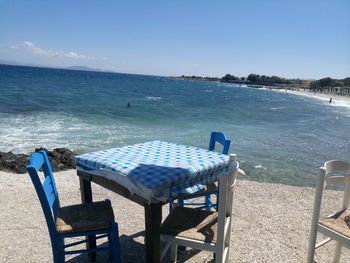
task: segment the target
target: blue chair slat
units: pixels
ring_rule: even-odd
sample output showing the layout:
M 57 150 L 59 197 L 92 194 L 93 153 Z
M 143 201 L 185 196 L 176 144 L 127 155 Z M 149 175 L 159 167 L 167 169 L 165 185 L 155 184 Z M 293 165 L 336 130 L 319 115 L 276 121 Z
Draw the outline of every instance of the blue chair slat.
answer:
M 49 195 L 54 194 L 56 196 L 52 181 L 50 177 L 46 177 L 46 179 L 45 179 L 43 184 L 43 188 L 45 192 L 46 196 L 51 196 Z
M 217 211 L 217 206 L 216 202 L 212 202 L 211 195 L 216 195 L 216 199 L 219 191 L 210 191 L 212 192 L 199 193 L 197 194 L 195 193 L 191 195 L 184 197 L 178 199 L 178 205 L 181 206 L 191 205 L 192 206 L 198 206 L 199 209 L 211 210 L 211 208 L 215 208 Z M 223 149 L 222 153 L 227 155 L 228 154 L 231 142 L 222 132 L 212 132 L 210 138 L 210 140 L 208 150 L 210 151 L 214 151 L 215 149 L 216 143 L 222 144 L 223 148 Z M 204 197 L 204 202 L 190 202 L 186 203 L 185 200 L 188 200 L 197 198 L 199 197 Z M 171 202 L 170 205 L 170 210 L 172 210 L 174 206 Z
M 48 197 L 47 195 L 48 202 L 51 208 L 52 207 L 53 207 L 55 203 L 56 199 L 56 197 L 54 193 L 52 192 Z
M 41 182 L 37 173 L 37 171 L 41 168 L 38 165 L 42 158 L 41 166 L 44 160 L 40 154 L 35 153 L 37 154 L 33 154 L 30 160 L 30 164 L 27 166 L 27 170 L 30 175 L 38 196 L 40 202 L 44 213 L 45 218 L 47 223 L 51 241 L 53 243 L 57 243 L 56 232 L 55 222 L 53 217 L 52 214 L 51 207 L 45 193 L 44 189 L 41 184 Z
M 226 155 L 228 154 L 231 141 L 221 132 L 212 132 L 211 135 L 209 146 L 208 150 L 210 151 L 214 151 L 215 150 L 215 146 L 216 142 L 220 143 L 223 147 L 223 149 L 222 153 Z
M 50 177 L 46 177 L 42 185 L 44 189 L 46 194 L 48 194 L 46 193 L 50 194 L 54 192 L 53 184 L 52 186 L 52 181 Z
M 42 166 L 45 160 L 43 155 L 38 152 L 31 155 L 30 163 L 27 167 L 27 169 L 35 169 L 33 170 L 37 172 Z
M 28 164 L 27 169 L 37 193 L 40 202 L 42 207 L 47 224 L 50 236 L 54 261 L 55 263 L 60 262 L 64 262 L 64 255 L 82 253 L 89 253 L 104 250 L 109 250 L 113 257 L 115 263 L 120 263 L 120 253 L 118 228 L 117 223 L 112 222 L 112 226 L 108 229 L 64 234 L 59 234 L 56 229 L 56 220 L 60 204 L 56 186 L 50 163 L 47 155 L 45 151 L 40 151 L 31 155 L 29 166 Z M 106 247 L 65 251 L 65 248 L 88 242 L 85 240 L 74 242 L 66 245 L 63 238 L 74 237 L 83 237 L 85 236 L 93 236 L 97 239 L 108 237 L 109 242 L 109 246 Z M 42 184 L 39 177 L 38 172 L 41 168 L 45 177 Z
M 43 152 L 44 162 L 42 168 L 42 169 L 44 173 L 46 178 L 50 178 L 51 184 L 56 197 L 58 198 L 57 190 L 53 173 L 50 162 L 46 153 L 47 152 L 41 151 L 39 152 Z

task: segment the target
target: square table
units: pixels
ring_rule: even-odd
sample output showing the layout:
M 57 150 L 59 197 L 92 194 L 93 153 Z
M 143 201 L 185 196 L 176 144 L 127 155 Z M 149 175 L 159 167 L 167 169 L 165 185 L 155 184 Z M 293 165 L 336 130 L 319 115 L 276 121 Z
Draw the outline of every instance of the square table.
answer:
M 75 157 L 80 183 L 82 202 L 92 202 L 91 182 L 98 184 L 127 198 L 143 206 L 145 210 L 145 235 L 146 257 L 147 262 L 160 262 L 160 226 L 162 218 L 162 205 L 184 194 L 193 193 L 216 181 L 220 172 L 227 172 L 229 161 L 229 156 L 195 147 L 161 141 L 152 141 L 143 143 L 84 154 Z M 96 246 L 93 240 L 89 241 L 91 247 Z

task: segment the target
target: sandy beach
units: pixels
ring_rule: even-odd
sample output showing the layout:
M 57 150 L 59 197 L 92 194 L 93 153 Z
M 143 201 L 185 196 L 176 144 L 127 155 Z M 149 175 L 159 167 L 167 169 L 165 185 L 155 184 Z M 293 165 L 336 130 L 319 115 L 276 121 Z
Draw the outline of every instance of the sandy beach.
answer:
M 350 108 L 350 96 L 344 96 L 335 94 L 327 93 L 315 93 L 313 92 L 300 89 L 298 90 L 292 90 L 276 89 L 276 91 L 298 95 L 312 98 L 324 101 L 325 102 L 332 106 L 342 106 Z M 332 97 L 331 103 L 329 103 L 329 102 Z
M 233 210 L 234 212 L 230 248 L 231 258 L 230 262 L 305 262 L 307 251 L 310 225 L 314 196 L 314 189 L 266 183 L 261 183 L 240 179 L 235 189 Z M 0 201 L 2 209 L 0 215 L 0 230 L 3 238 L 0 244 L 0 257 L 2 262 L 52 262 L 51 248 L 46 223 L 33 186 L 27 174 L 13 174 L 0 172 Z M 144 262 L 144 240 L 143 236 L 144 222 L 144 211 L 142 207 L 114 193 L 93 184 L 93 190 L 94 200 L 111 199 L 116 218 L 119 225 L 122 257 L 123 262 Z M 57 173 L 55 175 L 62 206 L 68 205 L 80 202 L 79 182 L 74 169 Z M 189 250 L 179 252 L 179 262 L 212 262 L 213 258 L 211 253 Z M 322 214 L 329 214 L 335 204 L 340 204 L 340 191 L 326 190 Z M 322 262 L 331 262 L 332 256 L 333 242 L 317 250 L 316 259 Z M 86 255 L 66 257 L 67 262 L 86 262 Z M 349 250 L 343 249 L 341 262 L 350 262 L 350 255 Z M 107 255 L 99 252 L 97 262 L 107 262 Z M 163 206 L 163 218 L 168 214 L 168 206 Z

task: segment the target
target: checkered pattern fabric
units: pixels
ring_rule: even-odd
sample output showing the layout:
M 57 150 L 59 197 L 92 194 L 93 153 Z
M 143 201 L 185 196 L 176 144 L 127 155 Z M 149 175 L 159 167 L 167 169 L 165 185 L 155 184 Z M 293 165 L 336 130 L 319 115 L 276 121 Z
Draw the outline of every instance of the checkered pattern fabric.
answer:
M 226 171 L 229 160 L 229 156 L 218 153 L 190 146 L 159 141 L 149 142 L 84 154 L 76 157 L 77 165 L 90 170 L 99 170 L 101 169 L 116 172 L 116 176 L 124 176 L 133 182 L 144 186 L 153 191 L 153 199 L 169 200 L 183 193 L 193 193 L 205 187 L 206 185 L 216 181 L 219 172 Z M 164 193 L 169 196 L 163 197 Z M 169 188 L 165 192 L 164 188 Z

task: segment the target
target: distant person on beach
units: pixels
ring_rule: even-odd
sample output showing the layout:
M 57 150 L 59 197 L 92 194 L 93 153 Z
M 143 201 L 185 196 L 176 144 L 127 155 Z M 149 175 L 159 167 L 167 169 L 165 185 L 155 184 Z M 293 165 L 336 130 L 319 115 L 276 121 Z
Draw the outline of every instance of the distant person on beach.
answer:
M 129 101 L 127 104 L 128 109 L 129 108 L 131 107 L 131 103 Z
M 333 102 L 332 101 L 332 98 L 330 98 L 329 103 Z

